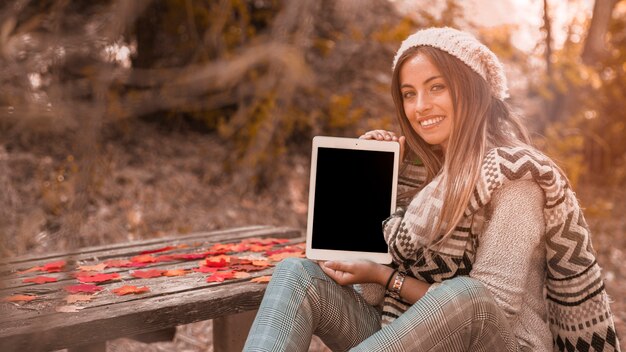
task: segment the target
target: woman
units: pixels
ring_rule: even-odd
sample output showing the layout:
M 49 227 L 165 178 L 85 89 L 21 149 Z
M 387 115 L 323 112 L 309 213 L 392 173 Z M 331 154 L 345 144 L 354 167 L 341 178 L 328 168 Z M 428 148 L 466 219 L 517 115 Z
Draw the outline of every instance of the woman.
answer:
M 332 261 L 318 264 L 304 259 L 285 260 L 277 266 L 247 340 L 245 351 L 303 351 L 307 349 L 312 335 L 316 333 L 332 350 L 377 351 L 613 351 L 619 349 L 606 294 L 590 241 L 589 232 L 575 197 L 561 171 L 546 157 L 531 147 L 525 130 L 503 100 L 508 96 L 503 66 L 492 52 L 468 33 L 449 28 L 430 28 L 416 32 L 403 42 L 394 59 L 391 90 L 403 136 L 398 137 L 392 132 L 379 130 L 367 132 L 360 138 L 399 142 L 407 160 L 400 181 L 399 197 L 405 203 L 382 225 L 393 259 L 392 267 L 365 261 Z

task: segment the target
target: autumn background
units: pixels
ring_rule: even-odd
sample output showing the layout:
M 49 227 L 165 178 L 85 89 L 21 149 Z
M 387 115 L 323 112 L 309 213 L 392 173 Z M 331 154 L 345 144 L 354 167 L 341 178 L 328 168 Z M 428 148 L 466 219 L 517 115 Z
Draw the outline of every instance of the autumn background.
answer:
M 268 224 L 306 228 L 310 141 L 313 135 L 356 136 L 371 128 L 397 129 L 389 92 L 391 60 L 401 40 L 420 27 L 446 25 L 469 30 L 490 46 L 505 62 L 512 95 L 510 103 L 523 113 L 537 146 L 564 167 L 585 209 L 609 294 L 615 299 L 612 307 L 623 346 L 626 335 L 626 123 L 626 1 L 622 0 L 395 1 L 381 0 L 100 0 L 96 1 L 18 0 L 0 4 L 0 254 L 3 258 L 101 244 L 255 224 Z M 202 323 L 181 328 L 174 344 L 178 350 L 205 350 L 211 346 Z M 110 350 L 172 349 L 121 341 L 109 345 Z

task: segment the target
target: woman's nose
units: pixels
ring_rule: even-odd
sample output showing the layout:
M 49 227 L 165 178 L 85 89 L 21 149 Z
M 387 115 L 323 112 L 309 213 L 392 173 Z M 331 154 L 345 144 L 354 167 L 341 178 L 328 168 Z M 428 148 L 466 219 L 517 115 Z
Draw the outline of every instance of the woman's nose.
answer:
M 432 108 L 432 104 L 428 96 L 428 94 L 418 94 L 416 100 L 415 108 L 415 112 L 419 115 L 423 115 L 430 111 Z

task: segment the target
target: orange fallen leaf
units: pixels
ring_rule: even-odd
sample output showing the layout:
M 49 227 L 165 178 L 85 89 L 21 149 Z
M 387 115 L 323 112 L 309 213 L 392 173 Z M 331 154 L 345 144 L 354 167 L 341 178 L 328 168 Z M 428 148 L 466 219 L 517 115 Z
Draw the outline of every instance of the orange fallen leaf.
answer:
M 74 295 L 69 295 L 65 297 L 65 301 L 69 304 L 75 303 L 78 302 L 87 302 L 91 300 L 94 296 L 90 295 L 80 294 L 72 294 Z
M 273 265 L 268 261 L 266 260 L 254 260 L 256 261 L 252 261 L 252 265 L 259 267 L 268 267 Z
M 106 267 L 128 267 L 132 265 L 132 263 L 130 260 L 122 259 L 113 259 L 105 261 Z
M 17 274 L 20 275 L 33 272 L 41 271 L 45 271 L 43 267 L 41 266 L 36 266 L 22 271 L 18 271 Z
M 149 254 L 142 254 L 144 255 L 140 255 L 132 257 L 131 260 L 134 263 L 152 263 L 156 262 L 156 258 Z
M 235 273 L 232 271 L 218 271 L 209 276 L 206 280 L 208 282 L 222 282 L 228 279 L 232 279 L 235 278 Z
M 50 273 L 55 272 L 59 272 L 66 265 L 66 261 L 64 260 L 60 260 L 58 261 L 52 262 L 44 264 L 43 269 L 48 272 Z
M 112 290 L 113 293 L 120 296 L 128 294 L 139 294 L 147 292 L 151 291 L 150 290 L 147 286 L 140 287 L 134 286 L 126 285 Z
M 167 270 L 161 275 L 169 277 L 179 276 L 183 276 L 187 274 L 188 272 L 187 270 L 183 269 L 170 269 L 172 270 Z
M 297 258 L 304 258 L 305 254 L 301 252 L 282 252 L 284 253 L 279 253 L 269 256 L 269 259 L 277 262 L 282 260 L 286 258 L 296 257 Z
M 23 279 L 23 283 L 32 283 L 41 284 L 51 282 L 56 282 L 57 280 L 57 278 L 51 277 L 41 276 L 37 276 L 35 277 Z
M 154 269 L 150 269 L 152 270 L 136 271 L 135 271 L 130 274 L 134 277 L 139 278 L 152 278 L 161 276 L 164 272 L 164 270 Z
M 156 248 L 158 249 L 146 250 L 139 253 L 142 254 L 150 254 L 163 252 L 168 251 L 175 249 L 176 249 L 176 247 L 170 246 L 164 246 L 166 247 Z
M 101 264 L 90 265 L 86 265 L 78 266 L 78 270 L 83 271 L 100 271 L 104 270 L 107 266 L 107 263 L 99 263 Z
M 270 281 L 271 277 L 272 276 L 259 276 L 261 277 L 257 277 L 250 280 L 251 282 L 260 283 L 268 283 Z
M 208 273 L 213 273 L 217 271 L 220 268 L 214 267 L 201 266 L 197 268 L 193 268 L 191 269 L 195 272 Z
M 28 302 L 36 299 L 39 296 L 33 295 L 23 295 L 17 294 L 19 295 L 14 295 L 6 297 L 3 298 L 3 301 L 8 302 Z
M 242 272 L 236 271 L 234 275 L 234 278 L 239 279 L 248 278 L 252 275 L 247 272 Z
M 96 285 L 90 284 L 79 284 L 77 285 L 73 285 L 64 287 L 64 290 L 70 293 L 77 293 L 81 292 L 86 293 L 94 293 L 103 290 L 103 288 Z
M 102 282 L 119 279 L 119 274 L 117 273 L 103 274 L 97 274 L 93 275 L 81 273 L 78 273 L 80 274 L 76 276 L 77 280 L 83 283 L 100 282 Z

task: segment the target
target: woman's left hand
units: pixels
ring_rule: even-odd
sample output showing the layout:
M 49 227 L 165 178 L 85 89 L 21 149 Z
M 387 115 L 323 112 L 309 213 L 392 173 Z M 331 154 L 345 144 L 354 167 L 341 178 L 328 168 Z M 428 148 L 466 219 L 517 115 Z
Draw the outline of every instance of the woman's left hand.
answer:
M 377 283 L 384 285 L 388 276 L 392 273 L 392 268 L 366 260 L 355 260 L 353 261 L 329 261 L 320 263 L 320 266 L 324 272 L 336 282 L 341 285 L 347 285 L 365 283 Z

